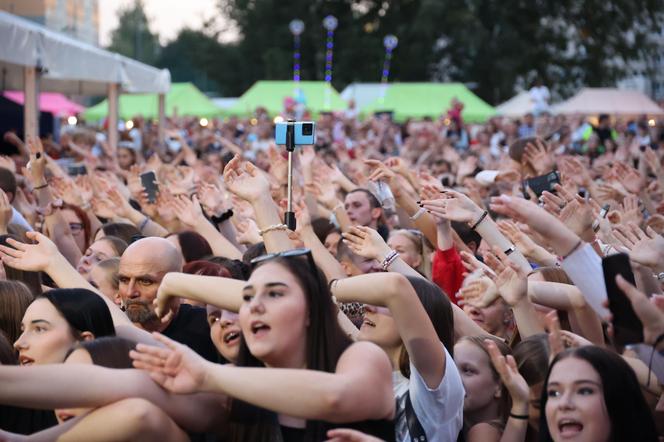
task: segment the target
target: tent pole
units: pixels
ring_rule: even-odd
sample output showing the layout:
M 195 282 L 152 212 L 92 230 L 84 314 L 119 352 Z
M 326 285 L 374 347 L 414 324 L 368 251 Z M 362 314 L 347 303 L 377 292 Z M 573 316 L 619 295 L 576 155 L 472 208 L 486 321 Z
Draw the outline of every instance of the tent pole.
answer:
M 24 69 L 24 137 L 26 141 L 30 138 L 35 138 L 39 135 L 38 118 L 37 75 L 37 68 L 33 66 L 26 66 Z
M 158 138 L 159 146 L 162 147 L 164 146 L 165 138 L 165 94 L 161 92 L 158 96 Z
M 119 90 L 119 85 L 116 83 L 110 83 L 108 90 L 108 142 L 112 152 L 118 151 L 117 150 L 119 136 L 118 131 L 118 112 Z

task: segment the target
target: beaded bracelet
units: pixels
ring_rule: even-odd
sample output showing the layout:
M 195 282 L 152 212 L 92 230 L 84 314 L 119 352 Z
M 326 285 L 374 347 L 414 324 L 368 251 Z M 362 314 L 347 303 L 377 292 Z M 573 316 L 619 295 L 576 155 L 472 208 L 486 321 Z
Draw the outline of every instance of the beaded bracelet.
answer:
M 270 232 L 272 231 L 283 230 L 287 230 L 288 228 L 289 227 L 282 223 L 280 224 L 275 224 L 268 227 L 260 231 L 259 232 L 260 236 L 264 236 L 265 234 Z

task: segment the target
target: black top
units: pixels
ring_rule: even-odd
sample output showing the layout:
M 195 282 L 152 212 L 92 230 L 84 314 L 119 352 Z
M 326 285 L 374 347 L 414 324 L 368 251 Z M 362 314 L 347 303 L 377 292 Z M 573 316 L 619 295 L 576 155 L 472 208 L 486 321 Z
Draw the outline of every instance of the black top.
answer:
M 218 353 L 211 340 L 209 326 L 207 320 L 206 309 L 199 307 L 195 307 L 188 304 L 181 304 L 178 313 L 162 334 L 180 343 L 185 344 L 201 356 L 210 361 L 214 362 L 218 362 Z
M 50 410 L 39 410 L 16 407 L 8 406 L 0 406 L 0 429 L 13 433 L 29 435 L 54 426 L 58 424 L 54 411 Z
M 375 437 L 387 442 L 391 442 L 395 441 L 395 430 L 394 421 L 382 420 L 366 420 L 366 421 L 344 424 L 338 424 L 324 423 L 326 432 L 332 429 L 339 428 L 346 428 L 356 430 Z M 305 429 L 288 427 L 280 425 L 283 442 L 305 442 Z

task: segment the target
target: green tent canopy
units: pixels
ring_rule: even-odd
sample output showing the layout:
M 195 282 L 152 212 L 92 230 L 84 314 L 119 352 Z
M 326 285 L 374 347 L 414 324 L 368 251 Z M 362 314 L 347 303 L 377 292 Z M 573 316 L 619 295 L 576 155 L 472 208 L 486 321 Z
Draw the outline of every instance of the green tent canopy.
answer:
M 291 81 L 258 81 L 238 99 L 234 106 L 224 111 L 224 115 L 250 116 L 257 107 L 265 107 L 270 115 L 277 115 L 283 111 L 285 98 L 289 97 L 304 103 L 305 107 L 315 116 L 324 111 L 337 111 L 346 109 L 346 104 L 335 89 L 325 82 L 319 81 L 302 81 L 298 83 Z
M 449 109 L 451 101 L 455 98 L 464 104 L 463 117 L 466 122 L 481 123 L 486 121 L 496 113 L 495 109 L 477 96 L 461 83 L 394 83 L 385 86 L 384 96 L 377 99 L 361 109 L 362 115 L 367 115 L 377 111 L 394 111 L 394 120 L 402 122 L 408 118 L 420 119 L 426 117 L 437 118 Z
M 181 116 L 213 117 L 220 114 L 220 109 L 213 104 L 211 100 L 191 83 L 173 83 L 170 90 L 166 95 L 165 103 L 167 115 L 172 115 L 177 108 L 177 114 Z M 119 117 L 124 120 L 128 120 L 136 116 L 142 116 L 148 119 L 158 119 L 158 98 L 156 94 L 121 94 L 119 101 Z M 98 121 L 106 118 L 108 111 L 108 101 L 104 100 L 100 103 L 87 109 L 83 114 L 88 121 Z

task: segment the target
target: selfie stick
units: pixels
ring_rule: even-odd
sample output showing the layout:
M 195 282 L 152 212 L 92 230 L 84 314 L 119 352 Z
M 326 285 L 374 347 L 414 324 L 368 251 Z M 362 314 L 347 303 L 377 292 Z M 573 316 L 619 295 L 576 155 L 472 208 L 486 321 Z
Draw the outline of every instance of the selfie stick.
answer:
M 288 120 L 286 134 L 286 149 L 288 153 L 287 201 L 287 210 L 284 215 L 284 223 L 290 231 L 295 231 L 296 227 L 296 221 L 295 214 L 292 207 L 292 182 L 293 168 L 292 157 L 295 147 L 294 120 Z

